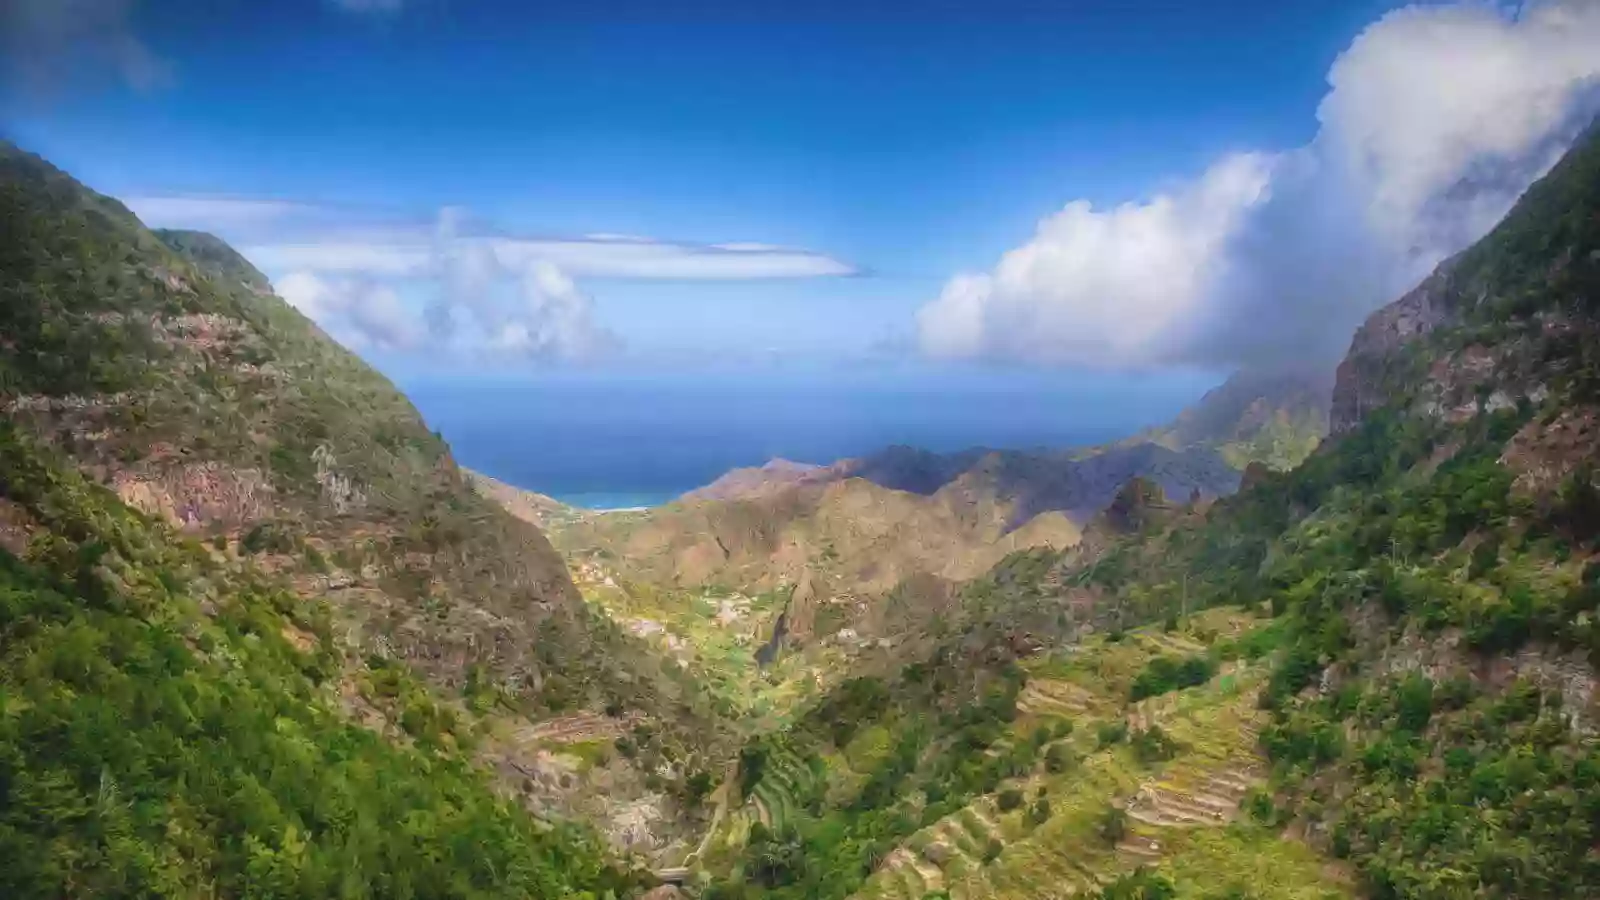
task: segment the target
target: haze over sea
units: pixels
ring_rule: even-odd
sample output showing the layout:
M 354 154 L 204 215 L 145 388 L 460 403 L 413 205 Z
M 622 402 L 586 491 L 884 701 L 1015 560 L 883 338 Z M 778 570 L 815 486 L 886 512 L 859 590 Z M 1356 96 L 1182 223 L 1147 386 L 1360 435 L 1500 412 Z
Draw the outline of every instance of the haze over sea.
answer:
M 595 509 L 658 505 L 733 468 L 759 464 L 775 457 L 820 464 L 901 443 L 944 452 L 975 446 L 1025 448 L 1082 446 L 1116 439 L 1172 417 L 1217 379 L 1211 375 L 1119 376 L 978 371 L 938 374 L 870 371 L 827 373 L 813 371 L 752 379 L 743 373 L 681 375 L 554 372 L 540 377 L 486 381 L 434 377 L 402 384 L 432 427 L 445 435 L 460 463 L 523 488 L 547 494 L 573 505 Z

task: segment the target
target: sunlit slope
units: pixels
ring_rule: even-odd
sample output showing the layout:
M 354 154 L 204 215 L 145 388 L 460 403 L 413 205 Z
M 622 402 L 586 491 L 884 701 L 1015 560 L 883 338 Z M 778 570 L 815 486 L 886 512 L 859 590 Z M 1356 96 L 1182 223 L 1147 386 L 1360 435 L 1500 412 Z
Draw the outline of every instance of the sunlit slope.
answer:
M 1267 650 L 1260 621 L 1241 614 L 1221 611 L 1200 616 L 1179 630 L 1139 629 L 1114 640 L 1094 637 L 1075 649 L 1022 663 L 1028 677 L 1006 740 L 1010 746 L 1031 745 L 1036 762 L 992 791 L 923 827 L 891 853 L 856 897 L 915 900 L 939 890 L 956 899 L 1093 896 L 1144 866 L 1170 880 L 1183 896 L 1203 896 L 1236 887 L 1257 898 L 1313 898 L 1348 895 L 1348 888 L 1311 849 L 1251 820 L 1243 805 L 1265 782 L 1267 763 L 1256 748 L 1256 736 L 1267 719 L 1254 700 L 1267 671 L 1260 661 L 1240 654 Z M 1160 657 L 1176 660 L 1206 659 L 1216 670 L 1203 684 L 1133 701 L 1133 684 Z

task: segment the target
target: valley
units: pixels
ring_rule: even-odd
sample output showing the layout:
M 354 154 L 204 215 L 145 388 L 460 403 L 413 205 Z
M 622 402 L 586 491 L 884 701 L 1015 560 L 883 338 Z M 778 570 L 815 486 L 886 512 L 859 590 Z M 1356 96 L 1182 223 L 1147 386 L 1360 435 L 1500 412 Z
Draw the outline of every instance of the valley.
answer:
M 1274 413 L 1230 385 L 1201 405 L 1235 410 L 1221 425 L 1202 408 L 1148 435 L 1180 448 L 1216 444 L 1246 475 L 1223 490 L 1135 441 L 1046 459 L 982 452 L 944 457 L 896 448 L 875 459 L 742 470 L 665 508 L 625 513 L 539 512 L 589 602 L 681 658 L 716 690 L 745 737 L 706 833 L 685 860 L 692 884 L 711 898 L 1143 897 L 1575 896 L 1594 883 L 1596 678 L 1592 664 L 1595 524 L 1589 358 L 1600 135 L 1592 133 L 1523 198 L 1501 227 L 1362 327 L 1327 394 L 1303 412 Z M 1092 505 L 1071 500 L 1072 467 L 1147 454 Z M 1042 515 L 1068 522 L 1059 541 L 1018 539 Z M 1287 435 L 1301 428 L 1334 432 L 1320 449 Z M 897 543 L 908 533 L 941 547 L 926 557 Z M 927 511 L 935 504 L 964 525 L 948 528 Z M 851 489 L 873 498 L 853 508 L 839 498 Z M 1278 378 L 1293 397 L 1313 390 Z
M 821 465 L 772 460 L 652 509 L 592 513 L 463 469 L 392 384 L 282 299 L 243 255 L 203 232 L 148 230 L 127 208 L 16 146 L 0 152 L 0 718 L 0 895 L 13 896 L 533 897 L 872 900 L 1573 897 L 1600 895 L 1600 680 L 1600 499 L 1593 469 L 1600 442 L 1600 132 L 1594 125 L 1492 232 L 1362 324 L 1336 373 L 1243 370 L 1171 424 L 1100 448 L 936 454 L 905 447 Z

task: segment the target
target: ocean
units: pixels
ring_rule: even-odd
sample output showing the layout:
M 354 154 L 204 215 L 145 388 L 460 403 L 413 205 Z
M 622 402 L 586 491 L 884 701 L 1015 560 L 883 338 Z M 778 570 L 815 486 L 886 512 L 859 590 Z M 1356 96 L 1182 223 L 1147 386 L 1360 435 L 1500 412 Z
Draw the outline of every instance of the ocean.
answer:
M 1116 379 L 1028 374 L 853 378 L 835 374 L 653 377 L 567 373 L 520 379 L 435 379 L 401 384 L 432 428 L 444 434 L 460 464 L 577 506 L 599 510 L 659 505 L 736 467 L 759 465 L 775 456 L 815 464 L 865 454 L 892 444 L 907 444 L 941 452 L 976 446 L 1026 448 L 1082 446 L 1112 440 L 1168 419 L 1210 386 L 1208 379 Z

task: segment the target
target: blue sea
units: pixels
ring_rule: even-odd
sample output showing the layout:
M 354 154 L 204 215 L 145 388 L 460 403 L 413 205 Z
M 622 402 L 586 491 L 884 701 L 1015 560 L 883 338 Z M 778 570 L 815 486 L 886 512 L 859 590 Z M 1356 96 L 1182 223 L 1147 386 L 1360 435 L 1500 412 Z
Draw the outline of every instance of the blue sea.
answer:
M 853 373 L 684 375 L 658 376 L 582 373 L 563 373 L 521 378 L 430 379 L 402 385 L 432 427 L 444 434 L 460 463 L 508 482 L 589 509 L 655 506 L 711 481 L 732 467 L 759 465 L 775 456 L 815 464 L 861 455 L 898 442 L 944 452 L 975 446 L 1016 448 L 1067 447 L 1105 442 L 1169 419 L 1217 380 L 1206 376 L 1143 378 L 1027 373 L 980 373 L 859 376 Z

